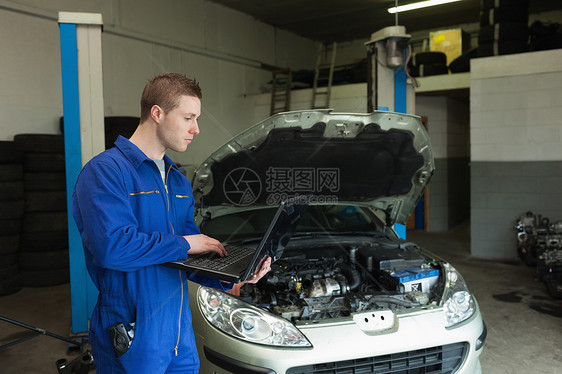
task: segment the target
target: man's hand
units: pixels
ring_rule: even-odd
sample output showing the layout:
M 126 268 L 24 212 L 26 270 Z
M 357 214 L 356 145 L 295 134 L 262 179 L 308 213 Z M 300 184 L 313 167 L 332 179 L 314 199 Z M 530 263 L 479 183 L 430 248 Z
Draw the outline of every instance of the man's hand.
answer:
M 211 251 L 218 253 L 222 257 L 226 256 L 227 252 L 219 241 L 206 235 L 202 234 L 198 234 L 196 235 L 191 235 L 183 236 L 185 240 L 189 243 L 190 247 L 188 251 L 189 255 L 205 253 Z
M 271 270 L 271 258 L 268 256 L 263 259 L 256 269 L 256 272 L 247 280 L 241 283 L 241 284 L 246 283 L 256 284 L 265 274 Z

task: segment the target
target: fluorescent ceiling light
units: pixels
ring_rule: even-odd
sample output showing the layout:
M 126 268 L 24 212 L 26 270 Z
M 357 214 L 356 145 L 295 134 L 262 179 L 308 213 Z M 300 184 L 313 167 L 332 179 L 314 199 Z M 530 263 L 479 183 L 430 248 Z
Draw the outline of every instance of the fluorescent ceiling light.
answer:
M 426 0 L 428 1 L 423 1 L 415 3 L 408 4 L 390 8 L 389 7 L 388 12 L 392 14 L 405 11 L 423 8 L 431 6 L 439 5 L 453 2 L 460 1 L 461 0 Z

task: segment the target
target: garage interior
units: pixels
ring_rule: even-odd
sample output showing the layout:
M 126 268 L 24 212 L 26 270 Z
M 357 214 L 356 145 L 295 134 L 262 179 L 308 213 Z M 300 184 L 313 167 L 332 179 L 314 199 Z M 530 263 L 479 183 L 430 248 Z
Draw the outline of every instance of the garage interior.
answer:
M 367 73 L 364 64 L 371 34 L 397 22 L 386 10 L 394 1 L 364 0 L 329 3 L 317 1 L 161 1 L 156 7 L 152 1 L 107 0 L 100 2 L 55 0 L 45 4 L 31 0 L 0 0 L 0 39 L 6 52 L 0 60 L 0 123 L 3 141 L 11 141 L 21 134 L 61 135 L 63 110 L 59 11 L 102 14 L 103 115 L 107 118 L 135 118 L 138 114 L 138 96 L 149 77 L 173 70 L 197 78 L 203 89 L 201 132 L 186 153 L 169 152 L 171 159 L 191 170 L 225 141 L 271 114 L 272 83 L 279 69 L 292 70 L 290 110 L 311 108 L 314 88 L 309 84 L 317 66 L 336 68 L 328 106 L 339 112 L 365 112 L 369 111 Z M 552 297 L 536 275 L 536 269 L 522 262 L 517 253 L 516 220 L 527 211 L 562 222 L 562 101 L 559 91 L 562 82 L 562 49 L 558 48 L 472 58 L 469 72 L 417 77 L 418 86 L 408 98 L 409 111 L 425 118 L 435 154 L 436 171 L 429 186 L 421 219 L 409 223 L 406 237 L 447 259 L 460 270 L 478 301 L 489 332 L 481 359 L 483 373 L 558 373 L 562 365 L 562 353 L 557 344 L 562 337 L 562 301 Z M 53 286 L 27 286 L 0 297 L 0 314 L 64 337 L 81 337 L 71 331 L 71 285 L 66 279 Z M 478 46 L 482 9 L 480 0 L 463 0 L 457 3 L 398 14 L 397 24 L 405 26 L 413 54 L 428 51 L 432 32 L 462 29 L 463 53 Z M 59 358 L 75 359 L 77 352 L 68 352 L 68 343 L 46 336 L 38 336 L 0 351 L 0 364 L 10 373 L 56 373 L 55 363 Z M 545 0 L 529 0 L 528 25 L 538 21 L 554 30 L 562 20 L 562 3 Z M 0 345 L 31 336 L 28 330 L 0 320 Z M 337 75 L 353 67 L 360 78 Z

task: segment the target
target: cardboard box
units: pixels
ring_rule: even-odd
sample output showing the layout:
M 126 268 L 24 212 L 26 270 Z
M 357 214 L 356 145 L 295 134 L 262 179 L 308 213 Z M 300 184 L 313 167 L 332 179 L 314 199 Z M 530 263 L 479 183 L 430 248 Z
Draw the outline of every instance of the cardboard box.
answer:
M 391 273 L 391 276 L 398 280 L 399 283 L 403 284 L 406 292 L 419 291 L 429 294 L 431 289 L 437 282 L 439 276 L 439 272 L 437 269 L 425 268 L 414 268 L 412 269 L 402 270 Z
M 445 53 L 447 56 L 447 65 L 460 56 L 469 49 L 470 49 L 471 43 L 470 35 L 461 29 L 448 29 L 450 30 L 445 30 L 430 32 L 430 51 L 436 51 Z

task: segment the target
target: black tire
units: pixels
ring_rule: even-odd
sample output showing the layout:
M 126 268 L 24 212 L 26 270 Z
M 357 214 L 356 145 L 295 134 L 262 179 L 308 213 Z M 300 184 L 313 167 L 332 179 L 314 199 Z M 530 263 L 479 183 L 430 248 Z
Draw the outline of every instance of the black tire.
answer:
M 67 206 L 67 195 L 65 189 L 60 191 L 27 191 L 25 195 L 26 195 L 26 203 L 25 210 L 26 212 L 55 211 L 62 211 L 66 210 Z
M 105 116 L 104 119 L 104 132 L 113 131 L 120 133 L 132 134 L 136 129 L 140 122 L 140 117 L 132 116 Z M 59 117 L 59 127 L 62 133 L 64 133 L 64 117 Z
M 48 172 L 44 173 L 24 173 L 24 187 L 25 191 L 45 191 L 66 190 L 66 177 L 65 173 L 55 172 Z
M 20 145 L 13 141 L 0 141 L 0 163 L 9 163 L 7 164 L 16 163 L 22 163 L 23 152 Z
M 419 66 L 413 68 L 412 75 L 416 77 L 424 77 L 437 75 L 448 74 L 448 66 L 441 64 L 423 64 Z
M 20 237 L 20 252 L 29 252 L 52 251 L 62 250 L 69 248 L 68 235 L 68 231 L 51 231 L 49 232 L 32 232 L 22 233 Z
M 104 118 L 105 145 L 106 149 L 112 148 L 115 142 L 119 135 L 120 135 L 126 138 L 130 138 L 138 126 L 140 121 L 140 117 L 118 116 L 109 116 Z
M 109 131 L 105 133 L 105 149 L 109 149 L 113 147 L 115 142 L 119 136 L 120 135 L 125 137 L 126 138 L 130 138 L 130 135 L 128 136 L 122 133 L 120 133 L 113 131 Z
M 527 25 L 523 23 L 517 23 L 508 22 L 504 23 L 499 23 L 492 25 L 481 27 L 478 36 L 478 45 L 497 41 L 502 41 L 513 40 L 527 42 L 529 38 L 529 29 Z
M 480 15 L 480 26 L 486 26 L 493 25 L 497 23 L 501 23 L 510 22 L 528 24 L 528 11 L 526 8 L 512 7 L 504 7 L 500 8 L 495 8 L 483 10 Z
M 530 50 L 533 51 L 539 51 L 557 49 L 562 49 L 562 35 L 561 35 L 551 39 L 542 39 L 544 40 L 537 39 L 531 40 L 530 45 Z
M 0 220 L 5 220 L 16 219 L 21 218 L 24 214 L 25 200 L 17 200 L 13 201 L 0 201 Z
M 503 55 L 528 52 L 529 48 L 527 43 L 518 41 L 504 41 L 502 42 L 498 42 L 482 44 L 478 46 L 478 57 L 483 57 Z
M 21 181 L 23 178 L 23 167 L 21 163 L 17 164 L 9 164 L 5 163 L 0 165 L 0 182 L 17 181 Z
M 528 9 L 529 4 L 529 0 L 481 0 L 481 10 L 486 10 L 494 8 L 515 7 Z
M 120 134 L 111 131 L 104 133 L 105 137 L 105 148 L 106 150 L 111 148 L 113 147 L 115 142 L 119 135 Z
M 60 153 L 64 154 L 64 139 L 63 135 L 55 134 L 19 134 L 14 136 L 14 141 L 19 144 L 24 152 L 35 153 Z
M 537 20 L 532 23 L 530 27 L 530 50 L 533 51 L 556 49 L 562 48 L 562 29 L 558 23 L 544 23 Z
M 18 271 L 18 266 L 16 265 L 11 265 L 11 266 L 4 268 L 0 268 L 0 281 L 6 280 L 17 276 L 19 272 Z
M 24 199 L 24 188 L 23 179 L 18 181 L 0 182 L 0 201 L 12 200 L 20 200 Z
M 30 212 L 25 214 L 23 218 L 22 235 L 27 233 L 40 232 L 61 231 L 65 231 L 68 229 L 67 216 L 67 211 L 62 212 Z
M 472 48 L 455 59 L 449 64 L 449 69 L 451 73 L 470 72 L 470 59 L 477 57 L 477 48 Z
M 545 282 L 549 293 L 552 297 L 558 299 L 562 299 L 562 281 L 558 279 L 550 279 Z
M 65 158 L 64 154 L 60 153 L 25 153 L 24 157 L 23 168 L 24 172 L 65 172 Z
M 69 251 L 67 250 L 36 252 L 20 252 L 18 255 L 18 265 L 20 270 L 46 270 L 68 268 L 69 266 Z
M 70 272 L 68 268 L 66 269 L 35 270 L 23 271 L 20 272 L 23 287 L 41 287 L 52 286 L 67 283 L 69 282 Z
M 13 265 L 17 265 L 18 258 L 17 253 L 12 253 L 10 254 L 0 254 L 0 268 L 5 268 L 9 267 Z
M 13 219 L 1 219 L 0 222 L 0 234 L 1 236 L 8 235 L 13 235 L 20 234 L 21 230 L 21 219 L 19 218 L 15 218 Z
M 20 247 L 20 235 L 18 234 L 16 235 L 12 235 L 0 236 L 0 254 L 6 254 L 15 253 L 19 251 Z
M 112 148 L 116 139 L 117 139 L 120 134 L 126 138 L 130 138 L 140 123 L 140 118 L 132 116 L 108 116 L 104 118 L 104 124 L 105 146 L 106 149 Z M 59 120 L 59 127 L 64 134 L 64 119 L 62 116 Z
M 104 118 L 104 132 L 113 131 L 124 134 L 128 134 L 132 135 L 138 126 L 140 122 L 140 118 L 133 116 L 108 116 Z
M 17 274 L 17 275 L 11 278 L 3 280 L 0 280 L 0 296 L 3 296 L 11 294 L 21 290 L 22 286 L 21 278 L 19 274 Z
M 446 54 L 442 52 L 433 51 L 431 52 L 421 52 L 415 53 L 412 57 L 410 61 L 412 66 L 418 66 L 430 64 L 442 64 L 447 65 L 447 58 Z

